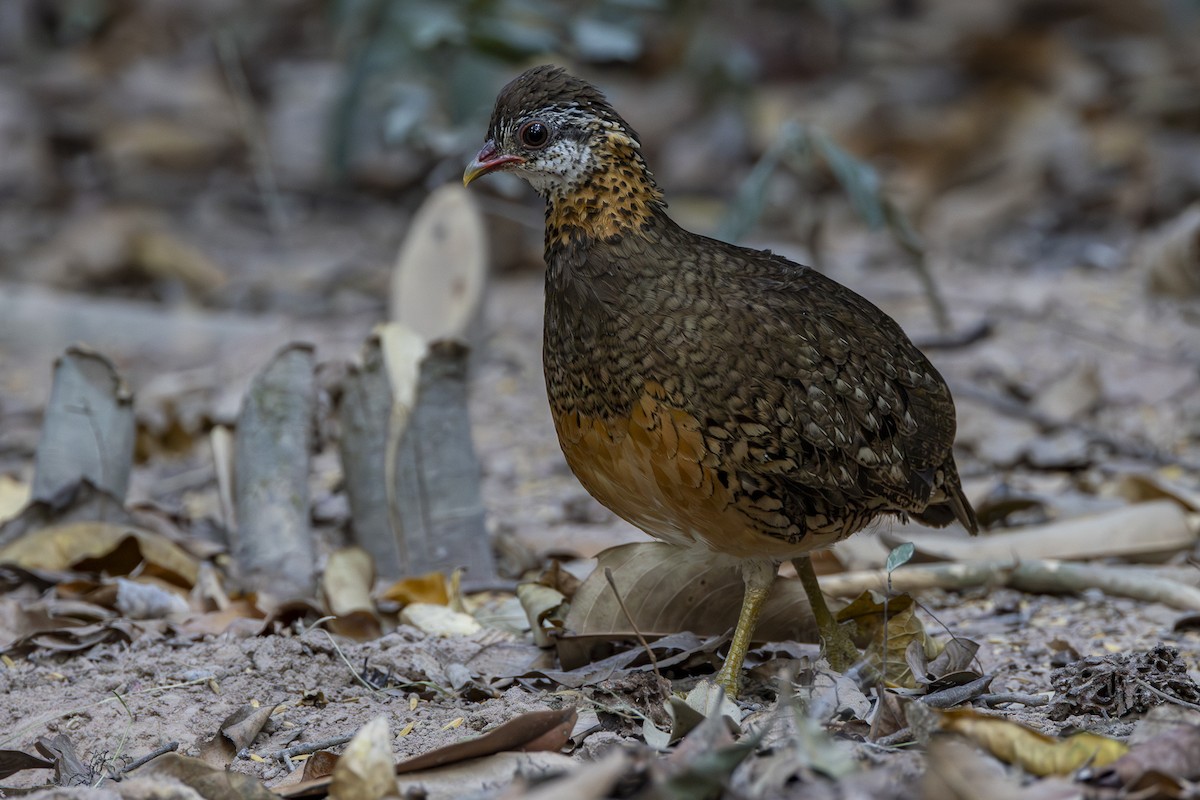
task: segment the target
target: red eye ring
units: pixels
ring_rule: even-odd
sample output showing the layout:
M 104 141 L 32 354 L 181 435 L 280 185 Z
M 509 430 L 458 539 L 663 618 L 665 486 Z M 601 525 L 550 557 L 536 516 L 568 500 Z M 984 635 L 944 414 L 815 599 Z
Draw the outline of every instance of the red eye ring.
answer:
M 534 120 L 523 124 L 519 131 L 518 136 L 522 144 L 527 147 L 533 149 L 539 149 L 547 144 L 550 138 L 550 129 L 546 124 L 538 120 Z

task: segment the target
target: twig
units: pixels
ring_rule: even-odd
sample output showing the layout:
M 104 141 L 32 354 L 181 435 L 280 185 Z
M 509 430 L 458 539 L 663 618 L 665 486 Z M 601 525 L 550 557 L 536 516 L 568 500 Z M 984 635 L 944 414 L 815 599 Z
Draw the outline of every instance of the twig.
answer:
M 1049 703 L 1050 697 L 1044 694 L 1033 694 L 1013 692 L 984 693 L 975 698 L 975 702 L 982 703 L 989 707 L 1012 703 L 1021 704 L 1028 707 L 1043 706 Z
M 914 343 L 923 351 L 960 349 L 974 344 L 990 336 L 994 331 L 994 326 L 991 320 L 983 318 L 965 328 L 944 333 L 935 334 L 914 339 Z
M 1168 694 L 1163 692 L 1147 682 L 1135 676 L 1134 681 L 1147 690 L 1166 701 L 1184 708 L 1200 711 L 1200 704 L 1196 704 Z
M 634 632 L 639 642 L 648 655 L 654 672 L 660 681 L 663 679 L 659 669 L 657 660 L 652 650 L 628 610 L 615 582 L 611 568 L 605 566 L 605 576 L 613 592 L 622 611 Z
M 119 780 L 121 776 L 130 773 L 154 759 L 169 752 L 175 752 L 178 748 L 180 744 L 174 740 L 165 744 L 145 755 L 131 762 L 112 775 L 114 780 Z
M 920 698 L 924 704 L 934 708 L 950 708 L 977 697 L 989 688 L 994 676 L 990 675 L 985 675 L 968 683 L 938 691 Z
M 1141 567 L 1109 567 L 1046 559 L 1022 562 L 994 561 L 911 565 L 893 577 L 895 589 L 901 592 L 913 592 L 930 588 L 963 589 L 984 586 L 1003 586 L 1031 593 L 1077 593 L 1090 588 L 1098 589 L 1109 595 L 1160 603 L 1173 608 L 1191 611 L 1200 611 L 1200 589 L 1165 577 L 1160 571 Z M 823 577 L 821 582 L 823 591 L 836 596 L 856 596 L 867 590 L 881 590 L 888 584 L 885 570 L 867 570 Z
M 320 741 L 297 745 L 277 751 L 269 757 L 284 762 L 295 756 L 310 754 L 347 743 L 353 738 L 353 733 Z

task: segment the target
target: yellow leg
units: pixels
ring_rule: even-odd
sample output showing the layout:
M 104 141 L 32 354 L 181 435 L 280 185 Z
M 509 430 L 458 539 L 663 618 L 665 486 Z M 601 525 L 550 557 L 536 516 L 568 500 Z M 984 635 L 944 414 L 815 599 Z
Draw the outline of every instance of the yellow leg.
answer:
M 794 566 L 807 595 L 824 645 L 826 657 L 834 671 L 845 672 L 859 659 L 859 653 L 848 633 L 835 619 L 829 609 L 819 585 L 810 557 L 802 556 L 791 560 Z
M 736 698 L 741 689 L 741 675 L 745 657 L 750 645 L 757 621 L 776 576 L 776 565 L 772 561 L 756 561 L 743 562 L 744 596 L 738 620 L 726 659 L 714 680 L 732 698 Z

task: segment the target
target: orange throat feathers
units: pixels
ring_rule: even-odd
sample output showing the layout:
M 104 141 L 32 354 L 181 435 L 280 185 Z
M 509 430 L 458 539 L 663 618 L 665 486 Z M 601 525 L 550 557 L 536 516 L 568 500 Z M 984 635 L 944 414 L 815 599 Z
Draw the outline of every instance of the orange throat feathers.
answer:
M 546 246 L 567 245 L 577 239 L 608 240 L 645 227 L 666 207 L 663 197 L 639 152 L 637 143 L 621 134 L 610 133 L 599 150 L 599 168 L 578 185 L 567 186 L 562 192 L 548 198 L 546 218 Z

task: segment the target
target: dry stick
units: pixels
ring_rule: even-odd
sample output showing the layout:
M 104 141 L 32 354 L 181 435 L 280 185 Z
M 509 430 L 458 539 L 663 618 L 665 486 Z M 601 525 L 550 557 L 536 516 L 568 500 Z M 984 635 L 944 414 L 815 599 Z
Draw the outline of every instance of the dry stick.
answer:
M 173 752 L 178 749 L 179 743 L 174 740 L 165 744 L 145 755 L 131 762 L 113 775 L 113 779 L 118 779 L 122 776 L 131 772 L 146 764 L 156 758 L 169 752 Z
M 311 743 L 297 745 L 277 751 L 269 757 L 285 762 L 295 756 L 310 754 L 347 743 L 353 738 L 353 734 L 349 734 Z
M 960 589 L 988 586 L 1004 586 L 1031 593 L 1077 593 L 1089 588 L 1099 589 L 1109 595 L 1159 603 L 1182 610 L 1200 611 L 1200 589 L 1162 576 L 1161 571 L 1140 567 L 1105 567 L 1088 564 L 1047 559 L 1022 562 L 1008 561 L 991 561 L 910 565 L 893 575 L 893 586 L 899 592 L 913 592 L 931 588 Z M 856 596 L 867 590 L 881 590 L 888 584 L 885 570 L 866 570 L 827 576 L 822 579 L 822 590 L 834 596 Z
M 978 695 L 974 700 L 989 707 L 993 707 L 1004 704 L 1013 703 L 1021 704 L 1028 707 L 1048 705 L 1050 699 L 1047 695 L 1012 692 L 997 692 Z
M 639 642 L 648 655 L 655 675 L 662 681 L 663 677 L 659 671 L 657 660 L 652 650 L 628 610 L 615 582 L 611 568 L 605 566 L 605 576 L 611 588 L 622 611 L 634 632 Z

